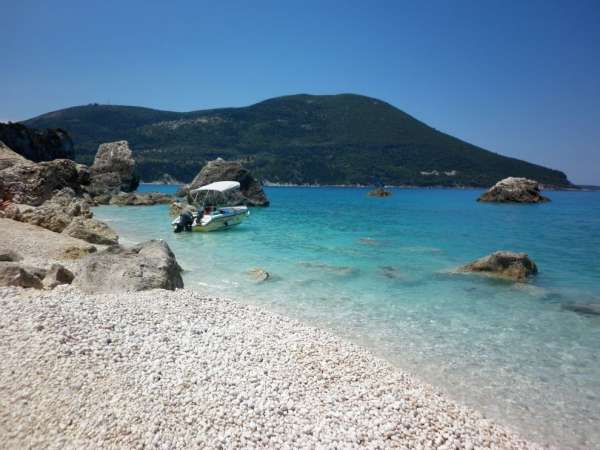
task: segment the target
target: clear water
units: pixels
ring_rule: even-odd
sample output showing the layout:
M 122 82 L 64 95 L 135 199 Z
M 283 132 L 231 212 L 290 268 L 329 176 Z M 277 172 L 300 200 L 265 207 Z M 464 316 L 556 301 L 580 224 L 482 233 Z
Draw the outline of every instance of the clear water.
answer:
M 567 303 L 600 303 L 600 193 L 550 192 L 553 202 L 545 205 L 500 205 L 475 203 L 478 190 L 396 190 L 391 198 L 368 198 L 364 189 L 336 188 L 271 188 L 267 191 L 272 207 L 252 210 L 250 218 L 236 229 L 212 233 L 171 233 L 166 205 L 150 207 L 100 207 L 95 215 L 110 222 L 126 243 L 158 237 L 167 240 L 185 269 L 185 286 L 213 296 L 229 297 L 263 306 L 331 330 L 365 346 L 423 380 L 432 383 L 450 395 L 538 442 L 571 448 L 600 448 L 600 316 L 585 316 L 560 308 Z M 541 269 L 538 277 L 528 284 L 514 284 L 478 276 L 450 273 L 459 265 L 499 249 L 526 251 Z M 259 266 L 274 276 L 265 283 L 254 283 L 245 271 Z M 146 190 L 155 190 L 163 186 L 141 187 Z

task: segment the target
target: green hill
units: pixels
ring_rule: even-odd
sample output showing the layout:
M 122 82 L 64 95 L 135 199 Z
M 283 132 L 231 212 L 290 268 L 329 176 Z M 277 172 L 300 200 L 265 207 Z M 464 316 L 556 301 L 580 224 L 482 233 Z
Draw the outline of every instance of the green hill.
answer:
M 59 128 L 67 130 L 74 140 L 77 160 L 90 164 L 100 143 L 123 139 L 129 140 L 143 180 L 154 180 L 165 172 L 185 181 L 190 180 L 206 161 L 218 157 L 226 159 L 243 159 L 258 178 L 274 182 L 334 184 L 368 184 L 379 182 L 388 184 L 488 186 L 507 176 L 523 176 L 535 179 L 547 185 L 562 186 L 570 185 L 564 173 L 488 151 L 437 131 L 384 101 L 352 94 L 316 96 L 301 94 L 270 99 L 248 107 L 218 109 L 181 113 L 126 106 L 92 105 L 74 107 L 42 115 L 24 122 L 28 126 L 39 128 Z

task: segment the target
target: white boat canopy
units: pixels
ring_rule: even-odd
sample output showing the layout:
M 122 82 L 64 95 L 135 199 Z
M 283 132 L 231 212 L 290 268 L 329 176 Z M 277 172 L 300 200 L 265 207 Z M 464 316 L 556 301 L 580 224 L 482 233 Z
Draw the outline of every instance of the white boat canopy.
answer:
M 214 182 L 204 186 L 191 190 L 190 193 L 197 193 L 205 191 L 215 191 L 223 193 L 240 188 L 240 183 L 236 181 L 217 181 L 219 182 Z

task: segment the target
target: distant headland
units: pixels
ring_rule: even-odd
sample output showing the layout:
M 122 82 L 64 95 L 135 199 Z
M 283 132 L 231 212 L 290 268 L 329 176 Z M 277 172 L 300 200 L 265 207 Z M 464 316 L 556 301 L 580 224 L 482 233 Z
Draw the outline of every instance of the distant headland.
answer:
M 437 130 L 384 101 L 355 94 L 319 95 L 301 94 L 274 98 L 247 107 L 204 110 L 181 113 L 138 107 L 94 104 L 73 107 L 41 115 L 23 122 L 30 127 L 64 129 L 73 138 L 76 161 L 90 164 L 100 143 L 127 139 L 132 146 L 141 178 L 148 181 L 158 180 L 166 174 L 188 183 L 207 161 L 220 157 L 229 160 L 241 160 L 258 178 L 276 184 L 311 185 L 396 185 L 425 186 L 488 187 L 500 179 L 513 176 L 535 179 L 547 187 L 568 188 L 572 187 L 565 173 L 488 151 Z

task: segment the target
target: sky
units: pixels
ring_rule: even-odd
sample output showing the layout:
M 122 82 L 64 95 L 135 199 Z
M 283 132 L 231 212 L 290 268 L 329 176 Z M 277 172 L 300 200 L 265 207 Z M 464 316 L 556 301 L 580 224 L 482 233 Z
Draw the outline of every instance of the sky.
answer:
M 573 183 L 600 184 L 600 1 L 513 1 L 294 1 L 112 1 L 60 1 L 0 0 L 0 121 L 19 121 L 61 108 L 93 102 L 142 106 L 178 111 L 230 106 L 246 106 L 271 97 L 299 93 L 324 94 L 355 93 L 383 99 L 431 126 L 487 149 L 565 171 Z

